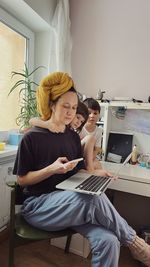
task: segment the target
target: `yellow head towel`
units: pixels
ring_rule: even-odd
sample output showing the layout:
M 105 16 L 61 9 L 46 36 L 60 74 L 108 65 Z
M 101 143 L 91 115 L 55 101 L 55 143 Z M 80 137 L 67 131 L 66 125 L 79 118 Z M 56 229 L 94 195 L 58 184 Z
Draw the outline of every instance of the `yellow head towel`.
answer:
M 50 118 L 51 116 L 51 109 L 49 104 L 50 102 L 55 100 L 60 96 L 66 92 L 72 87 L 74 86 L 73 80 L 72 79 L 67 73 L 59 72 L 55 72 L 51 74 L 50 74 L 43 79 L 40 83 L 39 87 L 38 87 L 36 95 L 37 99 L 37 104 L 38 110 L 43 120 L 46 120 Z

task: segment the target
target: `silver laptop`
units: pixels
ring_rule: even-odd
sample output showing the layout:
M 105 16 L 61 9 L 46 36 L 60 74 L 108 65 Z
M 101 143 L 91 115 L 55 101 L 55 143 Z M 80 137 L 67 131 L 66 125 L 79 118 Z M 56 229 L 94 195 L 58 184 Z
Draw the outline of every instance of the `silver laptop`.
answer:
M 64 190 L 68 190 L 86 194 L 99 195 L 107 189 L 109 185 L 113 180 L 112 177 L 106 176 L 98 176 L 86 173 L 80 172 L 79 172 L 65 180 L 57 185 L 56 188 Z M 130 160 L 131 156 L 131 153 L 120 166 L 119 164 L 119 167 L 116 172 L 113 176 L 118 176 L 119 173 L 122 167 L 123 166 Z

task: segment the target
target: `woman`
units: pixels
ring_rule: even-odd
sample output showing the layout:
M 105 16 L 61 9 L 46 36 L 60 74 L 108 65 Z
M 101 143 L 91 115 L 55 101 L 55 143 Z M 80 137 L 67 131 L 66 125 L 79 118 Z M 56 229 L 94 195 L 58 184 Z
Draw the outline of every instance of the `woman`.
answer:
M 99 161 L 94 158 L 93 157 L 93 153 L 95 146 L 96 141 L 94 136 L 88 135 L 89 136 L 84 136 L 84 140 L 81 141 L 82 145 L 82 148 L 84 152 L 84 158 L 86 166 L 86 169 L 90 172 L 91 170 L 91 172 L 95 169 L 101 169 L 101 166 Z M 79 135 L 82 130 L 84 126 L 87 121 L 89 116 L 89 112 L 87 107 L 83 102 L 79 101 L 78 100 L 78 105 L 77 110 L 75 116 L 69 125 L 70 128 L 74 130 L 75 130 Z M 43 120 L 39 117 L 34 117 L 29 120 L 30 125 L 39 127 L 47 129 L 49 129 L 49 120 Z M 58 130 L 56 126 L 55 129 L 53 127 L 53 131 L 55 132 L 59 132 L 59 128 Z M 98 135 L 98 139 L 101 139 L 101 134 L 100 137 Z M 97 130 L 97 136 L 99 132 Z M 80 137 L 82 140 L 82 135 Z
M 23 137 L 19 147 L 13 173 L 18 175 L 18 183 L 24 187 L 24 192 L 27 199 L 24 201 L 22 211 L 24 217 L 29 223 L 38 228 L 48 230 L 58 230 L 71 227 L 84 236 L 87 237 L 91 245 L 92 255 L 92 267 L 117 267 L 120 250 L 120 243 L 128 246 L 135 256 L 150 267 L 150 247 L 141 239 L 137 236 L 135 232 L 117 212 L 108 199 L 105 194 L 98 196 L 94 196 L 67 191 L 56 190 L 55 185 L 62 181 L 73 174 L 84 168 L 83 161 L 77 164 L 68 162 L 76 158 L 82 157 L 82 153 L 80 139 L 76 132 L 67 127 L 74 118 L 78 104 L 78 99 L 72 79 L 65 73 L 58 72 L 47 76 L 41 83 L 37 92 L 37 99 L 39 111 L 44 120 L 49 119 L 49 129 L 34 128 Z M 98 175 L 109 175 L 106 171 L 102 170 L 98 170 Z M 58 133 L 54 132 L 57 126 Z

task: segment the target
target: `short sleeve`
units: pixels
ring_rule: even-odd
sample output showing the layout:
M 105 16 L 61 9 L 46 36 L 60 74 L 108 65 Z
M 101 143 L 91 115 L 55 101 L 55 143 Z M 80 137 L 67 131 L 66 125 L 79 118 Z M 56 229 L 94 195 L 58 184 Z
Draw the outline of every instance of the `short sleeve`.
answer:
M 17 154 L 14 166 L 13 174 L 20 175 L 24 175 L 28 173 L 28 172 L 33 170 L 34 168 L 34 157 L 32 153 L 32 143 L 29 135 L 25 135 L 22 139 L 18 148 Z

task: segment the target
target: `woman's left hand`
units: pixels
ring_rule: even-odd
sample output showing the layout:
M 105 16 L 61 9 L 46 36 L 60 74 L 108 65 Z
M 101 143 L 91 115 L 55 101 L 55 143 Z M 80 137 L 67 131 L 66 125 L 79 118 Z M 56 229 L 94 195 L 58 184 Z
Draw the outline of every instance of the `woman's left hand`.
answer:
M 108 176 L 112 177 L 113 175 L 109 172 L 107 170 L 101 169 L 97 169 L 92 172 L 94 175 L 101 176 Z
M 96 169 L 98 170 L 94 170 L 92 173 L 95 175 L 102 176 L 108 176 L 114 180 L 117 180 L 119 178 L 117 176 L 113 176 L 113 174 L 106 170 L 102 169 Z

